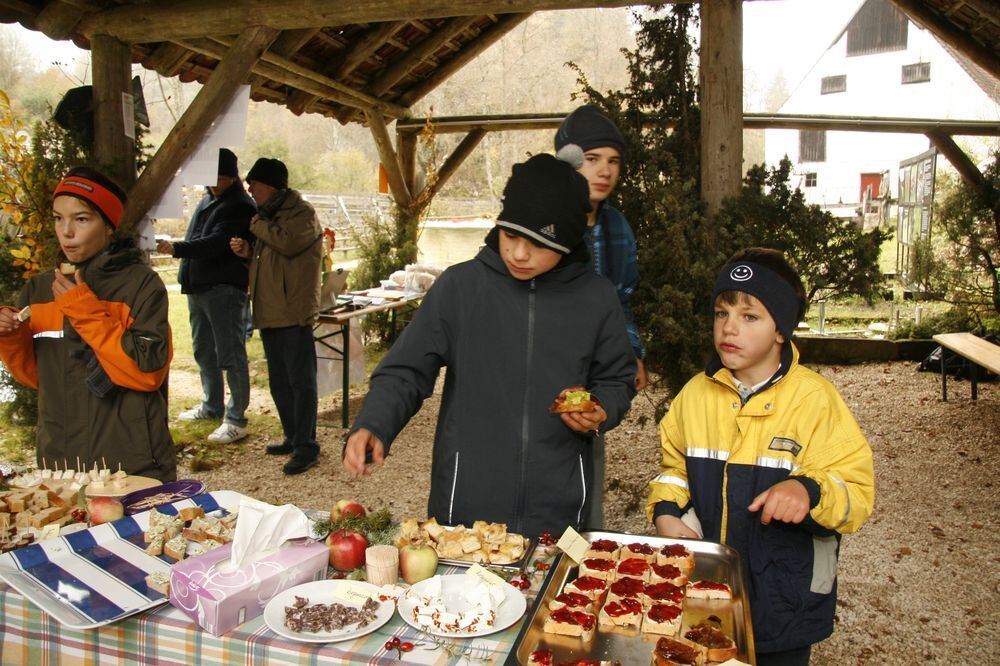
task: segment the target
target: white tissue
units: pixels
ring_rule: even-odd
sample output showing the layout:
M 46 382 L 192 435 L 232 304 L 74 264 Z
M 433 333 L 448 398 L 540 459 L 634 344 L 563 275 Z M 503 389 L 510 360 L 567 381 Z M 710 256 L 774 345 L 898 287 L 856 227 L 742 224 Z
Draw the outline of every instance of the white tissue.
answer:
M 237 568 L 273 553 L 288 540 L 308 537 L 310 533 L 310 523 L 306 515 L 298 508 L 288 504 L 279 507 L 244 497 L 240 502 L 238 517 L 231 546 L 231 566 Z

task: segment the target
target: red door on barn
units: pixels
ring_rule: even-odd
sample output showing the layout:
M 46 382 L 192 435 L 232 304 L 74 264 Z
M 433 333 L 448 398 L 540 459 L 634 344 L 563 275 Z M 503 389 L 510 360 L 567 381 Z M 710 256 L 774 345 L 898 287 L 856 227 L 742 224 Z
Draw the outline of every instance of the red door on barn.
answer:
M 865 201 L 867 193 L 867 199 L 870 200 L 878 196 L 880 189 L 882 173 L 862 173 L 860 176 L 860 188 L 859 201 Z

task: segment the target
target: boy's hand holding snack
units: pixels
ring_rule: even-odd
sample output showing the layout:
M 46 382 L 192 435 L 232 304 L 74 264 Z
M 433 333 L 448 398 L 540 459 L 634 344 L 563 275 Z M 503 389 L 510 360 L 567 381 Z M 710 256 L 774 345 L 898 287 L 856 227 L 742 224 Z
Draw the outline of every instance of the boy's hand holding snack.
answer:
M 237 256 L 244 259 L 248 258 L 250 254 L 250 247 L 246 240 L 238 237 L 232 237 L 229 242 L 231 251 Z
M 370 456 L 370 462 L 375 465 L 382 466 L 384 462 L 384 447 L 381 441 L 367 429 L 361 428 L 351 434 L 346 441 L 343 459 L 343 464 L 346 470 L 351 476 L 356 477 L 371 473 L 374 469 L 366 464 L 366 458 Z
M 788 479 L 776 484 L 757 496 L 748 508 L 751 513 L 762 509 L 760 517 L 761 524 L 767 525 L 773 520 L 795 524 L 801 523 L 810 512 L 810 500 L 805 485 L 794 479 Z
M 591 396 L 583 387 L 575 386 L 562 390 L 550 408 L 550 412 L 559 414 L 564 423 L 572 430 L 583 433 L 590 432 L 597 432 L 602 423 L 607 419 L 607 413 Z
M 18 317 L 18 310 L 7 306 L 0 308 L 0 335 L 6 335 L 15 332 L 19 327 L 21 323 Z
M 54 271 L 54 279 L 52 285 L 53 296 L 57 297 L 83 283 L 82 277 L 79 270 L 74 267 L 72 273 L 66 272 L 73 264 L 66 264 L 67 268 L 61 266 Z

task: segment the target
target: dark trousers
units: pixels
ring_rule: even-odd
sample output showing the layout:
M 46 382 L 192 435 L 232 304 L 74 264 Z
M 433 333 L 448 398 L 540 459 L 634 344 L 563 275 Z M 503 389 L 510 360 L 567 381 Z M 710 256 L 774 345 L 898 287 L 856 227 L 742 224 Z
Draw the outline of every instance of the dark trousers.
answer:
M 757 666 L 808 666 L 811 652 L 811 645 L 800 648 L 780 652 L 766 653 L 756 653 L 756 660 Z
M 311 326 L 292 326 L 290 327 L 261 329 L 260 333 L 268 366 L 270 393 L 278 411 L 286 443 L 293 447 L 293 457 L 311 460 L 318 456 L 319 448 L 316 438 L 316 425 L 318 404 L 316 355 Z

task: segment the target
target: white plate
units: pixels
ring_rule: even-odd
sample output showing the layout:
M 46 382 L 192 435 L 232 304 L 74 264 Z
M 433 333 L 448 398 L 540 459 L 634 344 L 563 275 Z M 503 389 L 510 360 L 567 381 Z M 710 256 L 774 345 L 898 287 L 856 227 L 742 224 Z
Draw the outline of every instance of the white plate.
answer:
M 397 602 L 398 610 L 401 618 L 412 627 L 421 631 L 438 636 L 454 638 L 472 638 L 492 634 L 506 629 L 521 619 L 528 607 L 524 595 L 510 584 L 503 584 L 505 597 L 497 611 L 497 616 L 493 626 L 483 626 L 480 630 L 472 632 L 448 632 L 433 630 L 418 624 L 412 619 L 413 611 L 417 604 L 417 598 L 426 589 L 427 581 L 421 581 L 413 586 Z M 462 612 L 468 609 L 469 605 L 462 597 L 462 591 L 481 580 L 473 576 L 467 574 L 442 575 L 442 598 L 449 612 Z
M 266 606 L 263 614 L 265 622 L 270 629 L 283 637 L 302 642 L 317 643 L 329 643 L 357 638 L 373 632 L 388 622 L 393 616 L 395 607 L 392 601 L 380 601 L 374 620 L 361 629 L 352 624 L 342 630 L 314 632 L 295 632 L 285 627 L 285 608 L 294 604 L 296 596 L 308 598 L 310 604 L 330 604 L 335 602 L 350 606 L 361 607 L 347 602 L 337 594 L 352 586 L 377 594 L 380 589 L 368 582 L 340 580 L 322 580 L 307 583 L 291 588 L 273 597 Z

